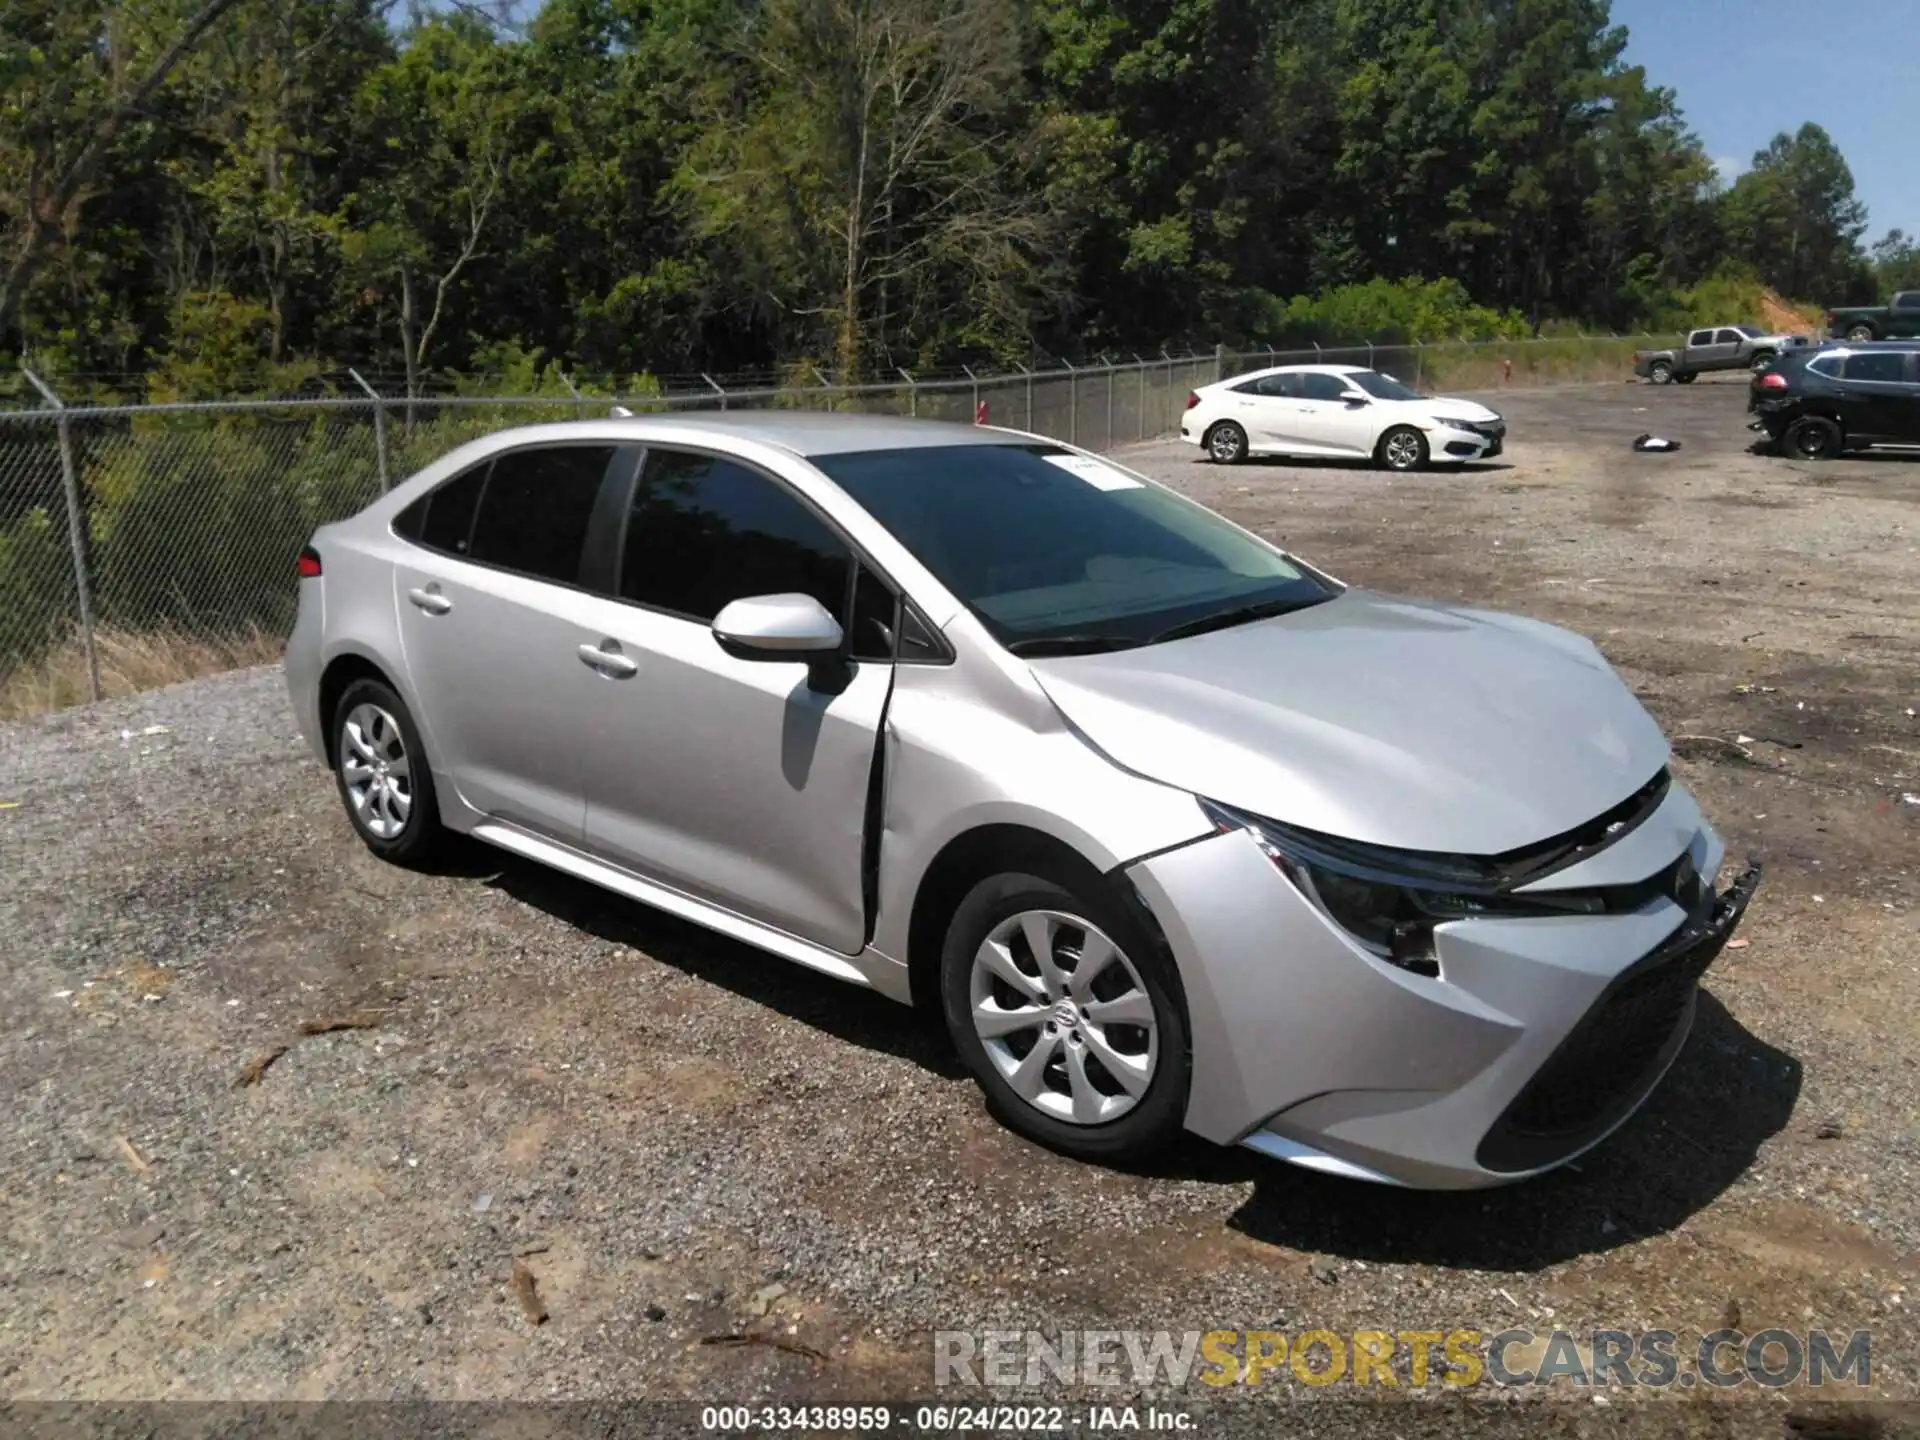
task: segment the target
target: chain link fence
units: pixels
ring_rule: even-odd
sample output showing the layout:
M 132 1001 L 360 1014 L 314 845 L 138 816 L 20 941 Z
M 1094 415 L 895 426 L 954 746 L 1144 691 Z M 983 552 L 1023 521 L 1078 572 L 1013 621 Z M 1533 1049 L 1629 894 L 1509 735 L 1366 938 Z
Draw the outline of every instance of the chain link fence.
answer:
M 320 399 L 132 406 L 63 406 L 54 387 L 28 373 L 43 402 L 39 409 L 0 412 L 0 720 L 275 658 L 292 621 L 296 595 L 294 557 L 316 527 L 356 512 L 389 487 L 463 442 L 508 426 L 606 415 L 615 403 L 637 414 L 778 407 L 900 414 L 1007 426 L 1101 451 L 1173 432 L 1191 388 L 1266 365 L 1320 361 L 1377 366 L 1418 387 L 1485 388 L 1620 374 L 1636 342 L 1582 340 L 1282 351 L 1240 351 L 991 375 L 975 374 L 854 386 L 826 384 L 730 388 L 706 377 L 700 390 L 631 396 L 592 394 L 406 399 L 364 394 Z

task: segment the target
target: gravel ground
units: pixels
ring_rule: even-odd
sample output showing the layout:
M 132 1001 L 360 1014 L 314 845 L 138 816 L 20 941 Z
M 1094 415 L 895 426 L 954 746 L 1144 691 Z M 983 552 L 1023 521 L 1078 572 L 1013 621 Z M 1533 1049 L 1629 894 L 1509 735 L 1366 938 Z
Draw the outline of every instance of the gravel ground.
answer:
M 324 773 L 298 742 L 277 669 L 254 670 L 0 728 L 0 1005 L 0 1086 L 0 1395 L 34 1398 L 870 1399 L 928 1394 L 933 1328 L 1546 1328 L 1871 1330 L 1877 1394 L 1920 1394 L 1920 1060 L 1916 1060 L 1920 893 L 1920 464 L 1865 458 L 1816 467 L 1750 455 L 1736 386 L 1683 388 L 1593 387 L 1494 396 L 1514 427 L 1511 453 L 1475 472 L 1396 479 L 1342 464 L 1211 467 L 1173 442 L 1136 448 L 1127 458 L 1359 584 L 1522 610 L 1592 634 L 1677 741 L 1677 767 L 1730 842 L 1771 865 L 1743 935 L 1711 972 L 1695 1037 L 1644 1114 L 1575 1168 L 1495 1193 L 1423 1195 L 1354 1186 L 1194 1143 L 1142 1174 L 1073 1165 L 997 1128 L 941 1046 L 908 1011 L 478 846 L 433 875 L 381 866 L 358 846 Z M 1301 1433 L 1453 1429 L 1442 1407 L 1291 1406 Z M 1679 455 L 1637 456 L 1626 441 L 1649 428 L 1684 441 Z M 1572 1404 L 1528 1412 L 1569 1430 L 1601 1415 Z M 537 1285 L 537 1325 L 512 1280 L 517 1263 Z M 255 1084 L 241 1083 L 249 1061 L 284 1046 Z M 1717 1426 L 1726 1406 L 1664 1410 Z M 743 1332 L 790 1346 L 699 1344 Z

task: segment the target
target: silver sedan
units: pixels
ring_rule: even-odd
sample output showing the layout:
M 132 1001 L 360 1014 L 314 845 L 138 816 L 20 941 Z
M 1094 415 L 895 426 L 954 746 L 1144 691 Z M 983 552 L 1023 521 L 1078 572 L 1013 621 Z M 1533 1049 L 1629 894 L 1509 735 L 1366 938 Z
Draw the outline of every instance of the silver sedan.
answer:
M 320 529 L 300 559 L 300 604 L 285 663 L 295 713 L 367 847 L 398 864 L 420 862 L 450 831 L 463 833 L 939 1017 L 1001 1120 L 1036 1141 L 1087 1159 L 1129 1161 L 1185 1131 L 1336 1174 L 1431 1188 L 1507 1182 L 1571 1160 L 1625 1121 L 1657 1084 L 1689 1033 L 1700 976 L 1741 918 L 1758 868 L 1717 890 L 1724 846 L 1668 767 L 1662 733 L 1586 639 L 1527 619 L 1362 592 L 1111 461 L 1011 431 L 868 417 L 771 413 L 615 419 L 506 431 L 451 452 L 351 519 Z

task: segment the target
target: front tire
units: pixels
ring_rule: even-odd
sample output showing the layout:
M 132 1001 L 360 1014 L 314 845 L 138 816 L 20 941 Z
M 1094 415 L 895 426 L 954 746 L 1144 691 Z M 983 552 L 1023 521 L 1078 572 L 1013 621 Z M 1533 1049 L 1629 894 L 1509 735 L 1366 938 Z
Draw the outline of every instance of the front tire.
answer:
M 1184 999 L 1170 956 L 1149 922 L 1129 914 L 1117 899 L 1027 873 L 1004 873 L 982 881 L 963 899 L 949 927 L 941 959 L 942 1006 L 949 1034 L 983 1091 L 989 1110 L 1008 1128 L 1056 1151 L 1084 1160 L 1107 1163 L 1136 1161 L 1167 1147 L 1181 1132 L 1191 1078 L 1191 1054 Z
M 1804 416 L 1789 425 L 1782 441 L 1789 454 L 1802 459 L 1817 461 L 1835 458 L 1843 452 L 1844 438 L 1840 426 L 1831 419 L 1820 416 Z
M 1215 424 L 1207 433 L 1205 440 L 1207 452 L 1215 463 L 1229 465 L 1238 463 L 1247 457 L 1249 446 L 1248 437 L 1242 427 L 1231 421 L 1223 421 Z
M 420 865 L 441 847 L 445 834 L 439 817 L 433 777 L 415 723 L 405 703 L 388 684 L 371 678 L 350 683 L 335 708 L 332 733 L 335 779 L 349 817 L 367 848 L 380 859 L 402 865 Z
M 1430 452 L 1425 436 L 1414 427 L 1402 425 L 1390 428 L 1382 436 L 1376 447 L 1375 458 L 1378 464 L 1393 472 L 1406 473 L 1424 469 L 1429 462 Z

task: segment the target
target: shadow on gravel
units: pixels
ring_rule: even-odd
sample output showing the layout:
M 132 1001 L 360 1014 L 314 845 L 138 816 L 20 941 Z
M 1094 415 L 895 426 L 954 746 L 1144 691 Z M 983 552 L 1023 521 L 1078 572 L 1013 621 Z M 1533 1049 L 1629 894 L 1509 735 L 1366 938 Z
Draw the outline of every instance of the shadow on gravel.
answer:
M 1252 1180 L 1255 1192 L 1227 1223 L 1250 1238 L 1289 1248 L 1379 1262 L 1433 1264 L 1456 1268 L 1530 1271 L 1630 1243 L 1683 1224 L 1745 1173 L 1765 1141 L 1785 1128 L 1802 1088 L 1800 1063 L 1743 1028 L 1709 992 L 1702 992 L 1692 1035 L 1668 1075 L 1646 1106 L 1609 1140 L 1570 1166 L 1506 1188 L 1464 1192 L 1416 1192 L 1343 1181 L 1277 1165 L 1241 1151 L 1193 1152 L 1195 1178 Z
M 846 1042 L 917 1063 L 946 1079 L 966 1078 L 967 1073 L 940 1036 L 914 1012 L 886 998 L 810 970 L 564 874 L 476 843 L 475 870 L 461 873 L 489 877 L 486 883 L 583 931 L 641 951 L 653 959 L 815 1027 Z
M 1503 460 L 1432 464 L 1425 471 L 1407 472 L 1390 472 L 1383 470 L 1370 460 L 1360 458 L 1258 455 L 1236 462 L 1236 468 L 1243 470 L 1284 469 L 1346 471 L 1378 473 L 1389 478 L 1416 478 L 1464 474 L 1489 474 L 1512 469 L 1512 465 Z M 1210 467 L 1215 463 L 1202 457 L 1193 463 Z

